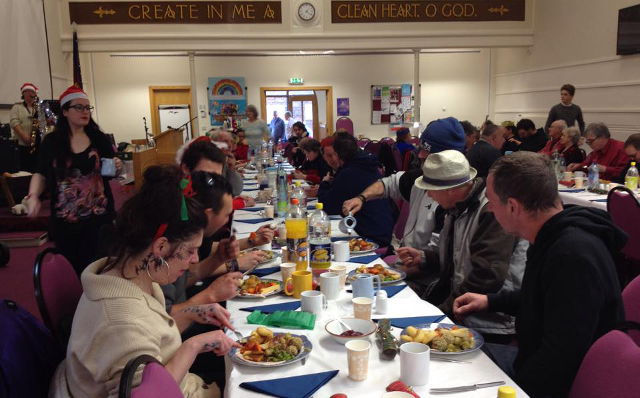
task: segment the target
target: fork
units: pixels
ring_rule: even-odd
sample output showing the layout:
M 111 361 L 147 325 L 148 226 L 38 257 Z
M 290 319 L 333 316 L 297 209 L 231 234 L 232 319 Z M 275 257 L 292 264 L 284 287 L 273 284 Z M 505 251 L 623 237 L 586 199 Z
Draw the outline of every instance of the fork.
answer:
M 244 337 L 241 333 L 236 330 L 234 330 L 228 329 L 230 330 L 234 333 L 237 339 L 237 341 L 241 341 L 245 338 Z

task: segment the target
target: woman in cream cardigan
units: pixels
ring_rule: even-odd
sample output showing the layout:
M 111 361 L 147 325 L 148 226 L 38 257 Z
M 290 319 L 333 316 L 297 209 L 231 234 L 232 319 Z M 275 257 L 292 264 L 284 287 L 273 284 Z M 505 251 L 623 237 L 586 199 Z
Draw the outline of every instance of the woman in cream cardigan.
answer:
M 123 368 L 129 360 L 143 354 L 151 355 L 160 361 L 180 386 L 185 397 L 193 398 L 220 397 L 220 390 L 214 385 L 205 385 L 200 377 L 187 372 L 198 354 L 212 351 L 217 355 L 224 355 L 237 344 L 220 330 L 201 334 L 182 342 L 176 322 L 165 310 L 164 297 L 159 285 L 172 283 L 193 264 L 198 262 L 197 250 L 201 243 L 207 219 L 203 206 L 193 198 L 190 181 L 183 180 L 179 169 L 175 166 L 153 166 L 146 170 L 144 177 L 145 182 L 139 193 L 126 202 L 117 217 L 114 249 L 115 257 L 99 259 L 87 267 L 81 278 L 84 291 L 76 311 L 66 357 L 57 370 L 50 395 L 54 397 L 117 397 L 120 378 Z M 217 304 L 189 307 L 195 317 L 202 321 L 230 327 L 229 313 Z M 138 373 L 134 385 L 141 380 Z

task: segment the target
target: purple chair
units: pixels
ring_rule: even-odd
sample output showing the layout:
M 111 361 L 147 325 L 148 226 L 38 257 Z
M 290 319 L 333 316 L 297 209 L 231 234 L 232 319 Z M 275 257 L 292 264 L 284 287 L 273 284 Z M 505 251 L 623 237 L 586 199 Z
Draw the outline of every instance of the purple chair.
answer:
M 69 338 L 74 314 L 79 300 L 83 292 L 81 283 L 73 267 L 65 257 L 54 248 L 47 248 L 36 256 L 33 275 L 36 301 L 44 323 L 60 343 L 65 350 Z
M 420 142 L 420 138 L 416 136 L 411 136 L 410 140 L 409 138 L 409 143 L 413 145 L 417 148 L 419 146 Z
M 364 148 L 364 150 L 376 156 L 376 157 L 379 155 L 381 144 L 380 142 L 373 140 L 375 141 L 370 141 Z
M 600 398 L 605 397 L 628 398 L 637 397 L 640 390 L 640 348 L 628 334 L 618 330 L 613 330 L 598 339 L 591 347 L 585 356 L 581 364 L 573 383 L 569 398 Z
M 336 132 L 341 131 L 345 131 L 351 135 L 353 136 L 354 134 L 354 129 L 352 120 L 348 117 L 341 117 L 337 119 L 336 124 Z
M 623 247 L 622 252 L 628 260 L 630 266 L 626 269 L 618 270 L 621 275 L 621 279 L 623 285 L 638 274 L 640 263 L 640 204 L 634 193 L 624 186 L 615 186 L 609 193 L 607 199 L 607 210 L 615 224 L 628 234 L 629 238 L 625 246 Z
M 395 224 L 393 231 L 395 238 L 399 241 L 401 241 L 404 235 L 404 232 L 408 217 L 410 209 L 410 204 L 402 200 L 399 205 L 399 209 L 400 209 L 398 218 Z
M 396 170 L 396 171 L 400 171 L 404 170 L 403 167 L 403 159 L 402 155 L 400 151 L 395 144 L 392 147 L 392 154 L 394 159 Z
M 629 283 L 624 289 L 622 293 L 623 302 L 626 320 L 640 323 L 640 276 L 637 276 L 634 280 Z M 640 346 L 640 331 L 636 330 L 630 330 L 629 334 Z
M 367 138 L 362 138 L 357 141 L 357 144 L 359 148 L 364 149 L 369 142 L 371 142 L 371 140 Z
M 389 145 L 393 145 L 395 144 L 395 140 L 393 138 L 389 137 L 385 137 L 380 140 L 381 145 L 382 144 Z
M 154 398 L 158 397 L 169 398 L 184 398 L 183 393 L 171 374 L 164 368 L 164 366 L 153 357 L 148 355 L 140 355 L 127 363 L 122 373 L 119 388 L 119 398 Z M 133 379 L 138 368 L 145 363 L 146 365 L 142 374 L 142 379 L 140 384 L 136 387 L 132 388 Z

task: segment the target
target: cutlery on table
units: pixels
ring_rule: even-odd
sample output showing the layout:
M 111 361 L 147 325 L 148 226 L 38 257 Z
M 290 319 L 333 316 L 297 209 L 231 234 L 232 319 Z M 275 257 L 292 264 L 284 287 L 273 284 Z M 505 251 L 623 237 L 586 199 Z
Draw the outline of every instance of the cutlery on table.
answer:
M 453 359 L 440 357 L 433 355 L 430 358 L 431 360 L 443 362 L 458 363 L 471 363 L 471 361 L 466 361 Z
M 471 385 L 450 387 L 440 388 L 431 388 L 430 391 L 431 394 L 439 394 L 456 393 L 463 392 L 474 391 L 481 388 L 485 388 L 503 385 L 506 383 L 503 381 L 495 381 L 497 382 L 480 383 Z

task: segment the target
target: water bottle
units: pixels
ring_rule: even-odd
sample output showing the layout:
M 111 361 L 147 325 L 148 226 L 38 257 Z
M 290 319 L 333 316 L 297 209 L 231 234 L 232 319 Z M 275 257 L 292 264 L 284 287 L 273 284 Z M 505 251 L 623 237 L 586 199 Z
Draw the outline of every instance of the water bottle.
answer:
M 272 141 L 270 139 L 267 145 L 267 148 L 268 158 L 271 159 L 273 158 L 273 151 L 274 145 Z
M 588 188 L 591 189 L 598 189 L 599 181 L 599 170 L 597 165 L 594 161 L 588 169 Z
M 636 162 L 631 162 L 631 165 L 626 174 L 625 179 L 625 186 L 632 191 L 636 191 L 638 187 L 638 181 L 639 175 L 638 170 L 636 167 Z
M 558 180 L 561 180 L 560 170 L 559 163 L 559 152 L 556 150 L 554 150 L 551 157 L 552 162 L 552 166 Z
M 300 206 L 303 212 L 306 214 L 306 210 L 307 202 L 306 194 L 304 190 L 301 185 L 301 181 L 296 181 L 294 189 L 293 189 L 291 197 L 293 198 L 297 198 L 299 200 Z
M 288 195 L 287 178 L 287 174 L 284 168 L 282 163 L 278 163 L 277 176 L 277 213 L 278 217 L 283 217 L 286 215 L 288 208 Z
M 310 265 L 315 276 L 328 270 L 331 264 L 331 250 L 330 227 L 330 220 L 328 216 L 323 210 L 323 204 L 317 202 L 315 211 L 311 215 L 309 219 L 309 235 L 310 257 Z

